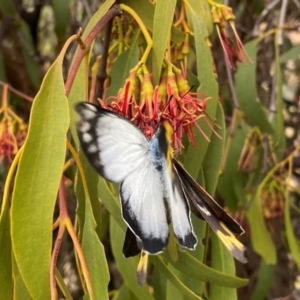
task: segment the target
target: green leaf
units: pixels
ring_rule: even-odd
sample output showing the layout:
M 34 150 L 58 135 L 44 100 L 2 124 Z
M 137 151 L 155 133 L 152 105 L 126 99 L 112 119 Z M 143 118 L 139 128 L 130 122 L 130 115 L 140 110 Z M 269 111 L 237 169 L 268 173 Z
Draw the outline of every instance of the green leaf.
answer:
M 211 98 L 206 101 L 207 106 L 206 113 L 211 119 L 215 118 L 218 100 L 218 87 L 213 69 L 213 63 L 210 49 L 205 42 L 205 38 L 207 37 L 207 30 L 201 15 L 192 8 L 194 6 L 187 6 L 187 8 L 192 17 L 192 19 L 195 36 L 196 59 L 197 65 L 197 76 L 200 83 L 200 87 L 197 91 Z M 184 163 L 186 170 L 195 178 L 198 174 L 204 157 L 208 147 L 208 142 L 204 137 L 199 130 L 195 129 L 195 138 L 197 146 L 202 148 L 196 149 L 190 145 L 186 153 Z M 212 133 L 210 128 L 202 117 L 198 122 L 198 124 L 209 138 Z M 193 1 L 188 1 L 192 4 Z
M 299 59 L 300 48 L 300 44 L 297 44 L 287 51 L 280 55 L 280 60 L 279 58 L 280 63 L 284 63 L 288 61 L 286 60 L 293 59 Z
M 226 144 L 230 140 L 230 145 L 223 173 L 220 175 L 218 183 L 218 192 L 221 194 L 225 201 L 226 206 L 230 208 L 231 211 L 236 211 L 238 207 L 239 201 L 244 199 L 244 201 L 240 201 L 246 203 L 245 197 L 245 193 L 241 194 L 238 193 L 239 188 L 244 190 L 244 186 L 242 180 L 242 173 L 238 169 L 238 159 L 240 156 L 248 133 L 251 128 L 242 120 L 235 129 L 233 137 L 229 136 L 229 131 L 227 131 L 227 139 Z
M 98 198 L 98 190 L 97 186 L 99 177 L 94 168 L 91 166 L 83 152 L 80 149 L 79 155 L 86 178 L 88 178 L 87 182 L 87 186 L 92 206 L 94 219 L 97 225 L 96 231 L 100 239 L 101 233 L 101 227 L 102 221 L 101 210 L 101 206 L 100 202 Z M 78 206 L 76 211 L 79 221 L 79 225 L 80 231 L 79 229 L 80 241 L 81 239 L 86 220 L 85 219 L 86 215 L 85 208 L 86 204 L 85 197 L 85 193 L 83 187 L 81 176 L 79 176 L 75 185 L 76 193 L 78 200 Z
M 105 95 L 105 99 L 111 96 L 116 96 L 120 88 L 124 86 L 125 82 L 129 75 L 130 70 L 135 66 L 137 65 L 138 61 L 138 46 L 137 42 L 138 34 L 137 34 L 134 39 L 132 46 L 129 49 L 125 51 L 120 55 L 118 57 L 112 68 L 110 76 L 112 80 L 112 82 L 110 86 L 107 90 Z
M 13 298 L 5 298 L 8 299 L 17 299 L 28 300 L 32 300 L 32 298 L 24 282 L 17 266 L 14 258 L 12 258 L 13 276 L 14 280 L 13 291 Z
M 280 150 L 284 149 L 286 145 L 285 140 L 286 142 L 286 137 L 284 131 L 284 125 L 283 112 L 284 108 L 283 104 L 282 85 L 283 87 L 282 80 L 282 74 L 280 62 L 279 46 L 276 41 L 275 46 L 275 63 L 276 73 L 275 71 L 276 77 L 276 98 L 275 107 L 271 108 L 277 111 L 275 113 L 271 111 L 269 115 L 274 114 L 273 116 L 272 125 L 274 129 L 273 142 Z M 278 156 L 278 160 L 281 160 L 283 155 L 281 150 L 277 155 Z
M 50 280 L 49 275 L 52 240 L 52 227 L 54 207 L 56 201 L 57 193 L 63 170 L 66 151 L 66 138 L 69 122 L 69 114 L 62 73 L 62 65 L 64 54 L 63 51 L 49 69 L 44 79 L 40 90 L 35 98 L 32 108 L 28 134 L 20 161 L 16 176 L 12 199 L 11 216 L 11 229 L 13 250 L 18 268 L 25 284 L 33 299 L 50 299 Z
M 290 213 L 290 207 L 289 203 L 290 199 L 289 194 L 289 192 L 286 188 L 285 195 L 285 204 L 284 219 L 286 234 L 288 245 L 293 258 L 296 263 L 299 270 L 300 270 L 300 256 L 298 243 L 297 239 L 294 234 L 293 231 Z
M 1 265 L 0 272 L 0 277 L 1 287 L 0 300 L 12 299 L 12 288 L 13 284 L 12 279 L 12 266 L 11 247 L 10 224 L 10 219 L 9 210 L 7 206 L 2 212 L 0 220 L 0 267 Z
M 82 247 L 87 264 L 92 284 L 93 291 L 95 299 L 108 299 L 108 286 L 110 279 L 104 248 L 98 237 L 95 230 L 96 226 L 96 223 L 93 215 L 91 203 L 88 201 L 86 201 L 85 210 L 85 223 L 83 231 L 82 242 Z
M 222 159 L 223 147 L 224 141 L 225 127 L 223 113 L 222 109 L 220 105 L 218 105 L 217 116 L 217 124 L 221 127 L 221 131 L 217 132 L 224 138 L 222 139 L 213 134 L 204 159 L 202 165 L 202 167 L 199 173 L 198 178 L 200 177 L 205 183 L 205 188 L 209 193 L 213 195 L 215 190 L 219 173 L 220 164 Z M 203 258 L 203 246 L 201 241 L 206 237 L 206 231 L 207 223 L 202 221 L 198 219 L 193 216 L 192 220 L 193 222 L 193 226 L 198 238 L 198 245 L 196 251 L 191 252 L 191 255 L 200 260 L 200 262 Z M 186 282 L 188 287 L 193 288 L 198 294 L 201 293 L 201 285 L 195 280 L 193 284 L 190 278 L 189 283 L 186 279 L 182 282 Z
M 73 300 L 72 296 L 63 278 L 59 272 L 57 268 L 55 268 L 55 279 L 57 283 L 57 286 L 62 293 L 65 298 L 65 299 L 72 300 Z
M 57 36 L 60 42 L 63 42 L 66 37 L 67 32 L 70 22 L 70 0 L 60 1 L 62 0 L 52 0 L 51 2 L 54 14 L 55 20 L 55 28 Z
M 211 137 L 211 141 L 209 145 L 204 159 L 202 164 L 205 183 L 205 187 L 206 191 L 212 195 L 214 194 L 216 188 L 219 175 L 220 165 L 221 165 L 224 147 L 225 137 L 225 128 L 224 115 L 223 110 L 220 103 L 218 103 L 216 119 L 217 124 L 222 127 L 217 133 L 222 137 L 220 138 L 213 133 Z
M 99 197 L 104 204 L 106 208 L 109 212 L 114 218 L 120 227 L 124 229 L 125 232 L 126 227 L 122 217 L 121 212 L 119 200 L 116 194 L 115 195 L 109 187 L 107 182 L 101 177 L 98 182 L 98 189 Z
M 247 284 L 248 280 L 233 276 L 229 274 L 225 274 L 214 269 L 209 267 L 193 257 L 191 254 L 186 251 L 180 251 L 179 258 L 177 262 L 173 262 L 170 257 L 166 250 L 162 256 L 178 270 L 190 277 L 200 281 L 206 282 L 208 281 L 215 284 L 226 287 L 230 287 L 235 288 L 241 287 Z
M 14 2 L 13 0 L 0 0 L 0 10 L 4 16 L 8 17 L 13 18 L 17 16 L 17 13 Z
M 212 257 L 211 266 L 215 269 L 220 271 L 223 273 L 234 275 L 235 273 L 235 269 L 234 260 L 230 253 L 215 234 L 212 234 L 211 241 L 212 239 L 212 253 L 211 251 Z M 223 287 L 215 284 L 210 284 L 210 300 L 225 300 L 229 299 L 232 300 L 237 299 L 236 289 Z
M 26 70 L 28 74 L 31 83 L 34 87 L 37 91 L 40 85 L 40 67 L 37 61 L 33 56 L 32 54 L 35 53 L 35 49 L 33 43 L 32 38 L 29 27 L 23 20 L 21 23 L 20 29 L 20 33 L 21 39 L 25 42 L 23 43 L 22 44 L 22 53 L 26 67 Z
M 251 296 L 251 300 L 263 300 L 267 298 L 270 289 L 272 285 L 275 273 L 275 265 L 270 265 L 266 264 L 264 260 L 261 260 L 260 266 L 258 271 L 258 275 L 255 287 L 253 292 Z
M 211 10 L 208 1 L 207 1 L 188 0 L 187 3 L 192 7 L 195 12 L 197 12 L 203 21 L 203 23 L 205 26 L 205 28 L 207 36 L 212 34 L 214 28 L 212 20 Z M 189 26 L 191 23 L 191 29 L 193 29 L 195 25 L 191 19 L 193 18 L 190 15 L 189 10 L 187 10 L 187 15 L 189 23 Z
M 166 277 L 180 292 L 188 297 L 188 299 L 196 299 L 200 300 L 203 299 L 195 294 L 184 285 L 172 271 L 172 269 L 167 267 L 167 266 L 160 257 L 161 256 L 151 256 L 150 260 L 156 267 L 160 269 L 160 271 L 164 273 Z
M 165 276 L 159 269 L 155 268 L 154 269 L 152 275 L 152 283 L 154 290 L 154 295 L 155 299 L 166 299 L 166 293 L 167 285 L 167 281 Z
M 262 132 L 272 134 L 273 130 L 271 125 L 268 120 L 266 114 L 263 107 L 260 102 L 257 101 L 256 84 L 256 63 L 252 64 L 246 65 L 239 63 L 237 69 L 237 71 L 235 75 L 236 89 L 237 96 L 241 109 L 245 114 L 253 125 L 258 126 Z M 248 43 L 245 47 L 247 52 L 254 62 L 256 60 L 256 55 L 257 39 Z
M 69 94 L 68 98 L 69 102 L 70 124 L 70 128 L 74 142 L 77 149 L 79 146 L 79 142 L 76 130 L 76 122 L 78 118 L 78 116 L 74 108 L 75 103 L 77 103 L 81 101 L 87 101 L 84 86 L 85 76 L 85 72 L 84 63 L 81 63 L 74 79 L 74 81 Z
M 122 250 L 122 243 L 124 240 L 124 230 L 118 224 L 112 216 L 110 222 L 110 234 L 112 250 L 118 269 L 121 274 L 123 279 L 126 284 L 138 299 L 149 300 L 154 300 L 153 296 L 149 292 L 149 288 L 147 284 L 142 287 L 138 285 L 136 275 L 136 271 L 138 264 L 138 257 L 127 258 L 127 259 L 123 257 Z
M 154 16 L 155 8 L 153 4 L 146 0 L 138 0 L 140 1 L 132 0 L 124 0 L 121 2 L 132 8 L 139 16 L 142 20 L 146 28 L 151 32 L 153 32 L 153 28 Z M 171 41 L 176 42 L 182 42 L 184 39 L 184 34 L 185 33 L 180 30 L 173 26 L 171 28 Z
M 103 2 L 101 2 L 101 3 L 98 10 L 93 15 L 86 26 L 84 31 L 82 35 L 82 39 L 84 40 L 90 32 L 99 21 L 107 12 L 112 6 L 116 1 L 114 0 L 107 0 Z
M 112 300 L 139 300 L 136 297 L 130 290 L 127 286 L 126 284 L 122 284 L 122 285 L 117 291 L 115 297 L 114 296 Z
M 257 253 L 265 260 L 266 264 L 275 264 L 277 259 L 276 256 L 276 252 L 275 247 L 269 232 L 268 231 L 265 224 L 262 211 L 261 202 L 262 189 L 263 183 L 259 185 L 256 193 L 250 208 L 246 214 L 248 220 L 250 225 L 251 239 L 254 250 Z
M 174 12 L 176 4 L 176 0 L 157 0 L 155 7 L 154 19 L 153 28 L 153 39 L 152 62 L 152 69 L 154 86 L 158 84 L 161 73 L 163 61 L 167 47 L 167 44 L 170 37 L 170 31 L 171 27 L 174 17 Z
M 180 300 L 184 300 L 185 297 L 183 293 L 179 293 L 179 292 L 175 285 L 169 280 L 167 280 L 166 289 L 166 297 L 163 299 L 170 300 L 174 300 L 172 299 Z M 168 265 L 168 267 L 172 273 L 178 277 L 179 278 L 185 276 L 180 276 L 181 274 L 178 270 L 173 267 L 171 266 L 173 265 Z M 163 274 L 162 271 L 161 273 Z M 157 269 L 156 267 L 155 269 Z

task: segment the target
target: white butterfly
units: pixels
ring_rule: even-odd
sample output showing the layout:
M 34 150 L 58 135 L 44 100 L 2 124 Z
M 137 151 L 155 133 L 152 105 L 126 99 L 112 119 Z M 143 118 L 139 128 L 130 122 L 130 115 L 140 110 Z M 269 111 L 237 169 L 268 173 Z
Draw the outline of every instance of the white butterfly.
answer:
M 221 239 L 232 254 L 242 262 L 246 262 L 244 255 L 244 247 L 234 236 L 232 232 L 239 234 L 244 232 L 240 225 L 225 212 L 193 179 L 174 158 L 171 143 L 173 131 L 170 125 L 166 122 L 160 126 L 150 140 L 146 138 L 140 129 L 127 119 L 113 112 L 92 104 L 82 102 L 76 105 L 76 110 L 80 117 L 77 127 L 78 134 L 82 149 L 92 165 L 102 177 L 110 181 L 120 183 L 120 196 L 123 218 L 129 228 L 126 235 L 123 252 L 127 256 L 131 256 L 142 250 L 150 254 L 159 254 L 167 246 L 169 234 L 168 225 L 171 221 L 177 239 L 182 247 L 194 250 L 197 244 L 197 239 L 194 233 L 190 216 L 191 209 L 197 216 L 206 220 Z M 137 245 L 132 247 L 136 250 L 130 250 L 130 243 L 136 239 Z

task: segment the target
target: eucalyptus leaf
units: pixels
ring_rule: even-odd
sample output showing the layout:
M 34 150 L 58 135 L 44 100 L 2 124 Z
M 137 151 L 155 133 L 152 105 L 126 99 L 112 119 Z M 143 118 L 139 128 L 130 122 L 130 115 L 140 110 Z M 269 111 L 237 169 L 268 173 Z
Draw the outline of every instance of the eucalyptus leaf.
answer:
M 211 53 L 209 48 L 204 39 L 207 37 L 207 30 L 204 21 L 199 13 L 194 10 L 191 6 L 187 6 L 188 10 L 192 17 L 193 26 L 195 35 L 196 63 L 197 67 L 197 77 L 200 83 L 200 87 L 198 88 L 199 98 L 201 93 L 210 98 L 206 102 L 207 107 L 205 112 L 210 118 L 214 120 L 216 112 L 218 97 L 218 86 L 216 81 Z M 198 175 L 202 162 L 208 147 L 208 141 L 197 128 L 195 131 L 195 139 L 198 149 L 194 149 L 191 145 L 189 146 L 185 156 L 184 163 L 185 167 L 194 178 Z M 211 129 L 202 117 L 198 122 L 198 124 L 209 139 L 212 133 Z
M 236 88 L 236 92 L 239 103 L 241 109 L 245 114 L 251 123 L 259 127 L 261 131 L 270 134 L 274 133 L 272 127 L 267 118 L 266 112 L 263 107 L 261 103 L 257 101 L 256 82 L 256 64 L 245 65 L 239 62 L 235 76 Z M 245 45 L 245 49 L 253 61 L 256 62 L 256 54 L 257 40 L 255 40 L 250 42 Z
M 34 100 L 31 112 L 28 134 L 20 161 L 16 176 L 12 199 L 11 216 L 11 228 L 13 251 L 20 274 L 33 299 L 50 299 L 50 260 L 52 248 L 52 226 L 54 209 L 57 193 L 63 170 L 66 152 L 66 136 L 69 125 L 69 114 L 62 73 L 62 64 L 65 52 L 61 52 L 46 74 L 40 89 Z
M 159 82 L 159 80 L 161 73 L 163 60 L 164 58 L 168 42 L 170 38 L 170 31 L 174 16 L 174 12 L 176 4 L 176 0 L 160 0 L 156 1 L 154 17 L 153 26 L 153 42 L 152 61 L 152 65 L 153 81 L 156 86 Z
M 10 218 L 9 211 L 8 207 L 2 211 L 0 222 L 0 266 L 1 266 L 0 271 L 0 277 L 1 287 L 0 300 L 12 299 L 12 288 L 13 284 L 12 269 L 11 245 L 10 224 Z

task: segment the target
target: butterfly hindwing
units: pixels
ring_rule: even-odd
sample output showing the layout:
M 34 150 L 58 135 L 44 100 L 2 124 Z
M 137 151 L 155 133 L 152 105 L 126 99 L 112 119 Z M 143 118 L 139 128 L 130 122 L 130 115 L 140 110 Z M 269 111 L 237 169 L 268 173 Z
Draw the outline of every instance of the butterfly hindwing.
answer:
M 139 247 L 137 242 L 137 238 L 135 234 L 133 233 L 131 229 L 127 227 L 124 240 L 123 247 L 122 251 L 125 258 L 132 257 L 133 257 L 141 253 L 141 249 Z
M 159 172 L 155 168 L 150 162 L 140 166 L 139 168 L 128 176 L 121 184 L 120 189 L 120 196 L 122 207 L 122 212 L 125 222 L 141 241 L 145 252 L 152 254 L 156 254 L 162 251 L 167 246 L 168 240 L 168 227 L 166 213 L 163 198 L 163 186 Z

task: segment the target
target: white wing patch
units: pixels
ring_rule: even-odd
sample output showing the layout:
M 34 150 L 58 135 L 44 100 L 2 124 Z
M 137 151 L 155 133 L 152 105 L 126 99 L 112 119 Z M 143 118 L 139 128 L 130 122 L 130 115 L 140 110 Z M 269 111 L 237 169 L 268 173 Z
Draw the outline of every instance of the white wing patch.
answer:
M 77 130 L 82 148 L 90 162 L 105 179 L 115 182 L 121 182 L 141 164 L 145 164 L 146 155 L 148 147 L 148 141 L 141 131 L 134 125 L 126 119 L 102 108 L 88 103 L 80 103 L 75 107 L 81 118 L 77 125 Z
M 122 212 L 124 220 L 135 234 L 142 242 L 143 250 L 151 254 L 156 254 L 162 251 L 167 246 L 168 240 L 168 228 L 165 205 L 164 206 L 163 193 L 164 189 L 160 174 L 149 160 L 148 162 L 140 166 L 122 182 L 120 189 L 120 196 L 122 204 Z

